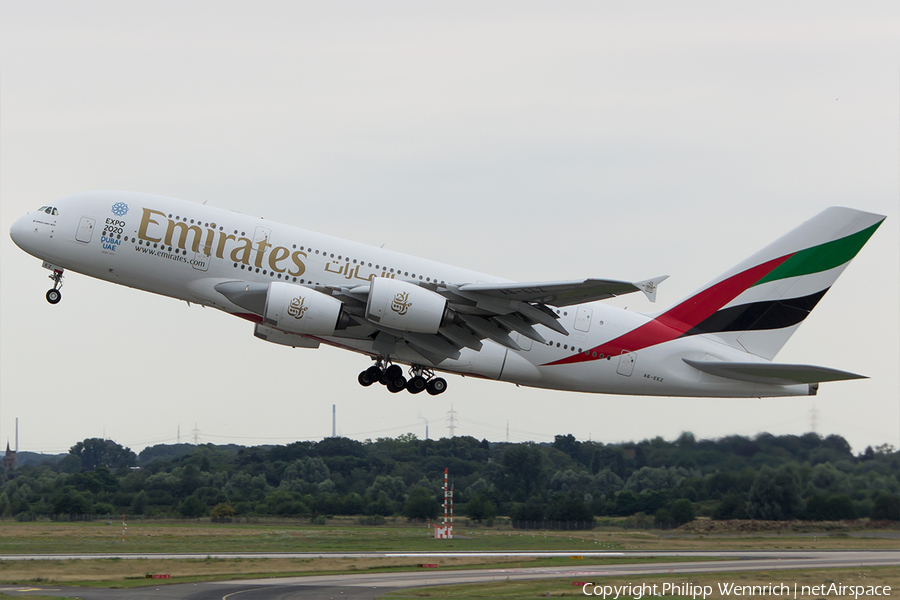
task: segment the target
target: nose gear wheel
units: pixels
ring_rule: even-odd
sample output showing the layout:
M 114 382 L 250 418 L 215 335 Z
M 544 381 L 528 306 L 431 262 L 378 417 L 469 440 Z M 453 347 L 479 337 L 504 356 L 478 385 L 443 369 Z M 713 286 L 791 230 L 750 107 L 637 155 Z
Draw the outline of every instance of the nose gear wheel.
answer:
M 54 282 L 54 287 L 46 293 L 46 298 L 49 303 L 54 305 L 60 302 L 61 298 L 61 290 L 64 270 L 58 270 L 54 269 L 52 274 L 48 277 Z

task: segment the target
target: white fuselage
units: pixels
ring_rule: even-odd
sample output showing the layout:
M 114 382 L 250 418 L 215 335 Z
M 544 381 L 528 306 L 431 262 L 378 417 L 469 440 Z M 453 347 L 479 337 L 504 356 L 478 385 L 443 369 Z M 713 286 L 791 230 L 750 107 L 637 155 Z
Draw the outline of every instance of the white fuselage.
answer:
M 91 192 L 66 197 L 55 204 L 57 215 L 36 211 L 20 218 L 10 231 L 15 242 L 27 252 L 54 266 L 111 282 L 186 301 L 204 304 L 248 319 L 247 312 L 214 292 L 213 285 L 228 281 L 259 283 L 282 281 L 304 286 L 350 287 L 369 282 L 372 277 L 386 277 L 418 283 L 497 283 L 507 281 L 493 276 L 204 205 L 166 197 L 122 192 Z M 586 392 L 639 395 L 737 397 L 809 395 L 808 385 L 764 385 L 725 379 L 703 373 L 685 364 L 682 359 L 737 361 L 755 360 L 751 356 L 719 341 L 712 335 L 696 335 L 675 339 L 620 356 L 574 364 L 548 365 L 613 339 L 649 321 L 650 317 L 594 302 L 559 309 L 559 322 L 570 333 L 567 337 L 538 324 L 546 345 L 513 333 L 522 350 L 516 351 L 485 339 L 480 351 L 463 348 L 458 359 L 447 359 L 435 365 L 424 365 L 437 370 L 500 380 L 533 387 Z M 371 340 L 340 336 L 338 331 L 334 336 L 314 338 L 320 342 L 374 356 Z M 421 356 L 401 343 L 389 358 L 398 363 L 421 364 Z M 118 216 L 109 208 L 120 201 L 128 210 Z

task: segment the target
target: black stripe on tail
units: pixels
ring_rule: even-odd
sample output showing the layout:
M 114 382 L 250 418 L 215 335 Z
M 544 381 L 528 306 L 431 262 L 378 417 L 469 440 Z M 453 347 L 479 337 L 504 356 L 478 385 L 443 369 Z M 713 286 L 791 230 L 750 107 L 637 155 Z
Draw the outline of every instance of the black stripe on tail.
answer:
M 795 325 L 803 321 L 830 288 L 803 297 L 757 302 L 721 309 L 684 334 L 686 336 L 708 333 L 781 329 Z

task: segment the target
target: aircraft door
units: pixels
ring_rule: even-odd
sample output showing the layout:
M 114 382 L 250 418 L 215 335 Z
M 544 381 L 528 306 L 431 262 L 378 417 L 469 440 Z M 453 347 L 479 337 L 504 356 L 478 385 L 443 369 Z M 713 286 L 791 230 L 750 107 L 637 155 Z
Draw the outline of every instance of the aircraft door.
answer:
M 636 358 L 636 354 L 632 352 L 627 352 L 623 351 L 620 357 L 617 373 L 624 376 L 629 377 L 632 375 Z
M 577 310 L 575 319 L 574 328 L 580 331 L 587 332 L 589 331 L 592 318 L 592 308 L 588 307 L 580 306 Z
M 88 217 L 82 217 L 80 221 L 78 229 L 74 238 L 79 242 L 88 243 L 91 241 L 94 228 L 96 222 L 95 219 Z
M 207 271 L 212 257 L 208 255 L 203 252 L 194 252 L 194 259 L 191 263 L 195 270 L 203 271 Z

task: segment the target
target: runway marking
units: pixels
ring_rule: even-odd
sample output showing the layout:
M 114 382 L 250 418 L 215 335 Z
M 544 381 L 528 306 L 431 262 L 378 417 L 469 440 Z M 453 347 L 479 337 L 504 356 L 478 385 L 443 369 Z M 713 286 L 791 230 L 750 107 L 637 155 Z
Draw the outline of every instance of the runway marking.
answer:
M 255 591 L 263 589 L 267 589 L 264 587 L 260 587 L 258 588 L 254 588 L 233 592 L 222 597 L 222 600 L 226 600 L 231 597 L 240 594 L 251 591 Z

